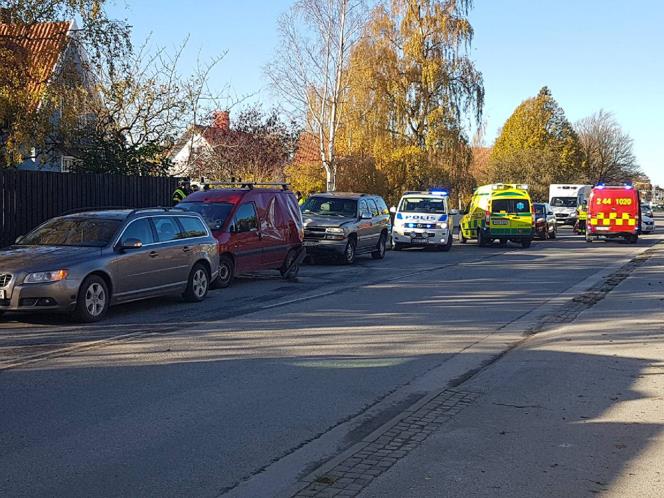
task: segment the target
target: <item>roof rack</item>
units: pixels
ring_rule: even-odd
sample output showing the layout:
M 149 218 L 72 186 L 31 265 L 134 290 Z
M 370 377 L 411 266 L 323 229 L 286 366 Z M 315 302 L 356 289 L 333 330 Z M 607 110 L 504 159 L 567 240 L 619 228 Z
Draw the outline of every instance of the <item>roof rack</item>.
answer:
M 172 207 L 166 207 L 158 206 L 156 207 L 150 207 L 138 208 L 132 209 L 128 216 L 131 216 L 139 212 L 146 211 L 162 211 L 166 212 L 175 211 L 179 211 L 183 212 L 187 210 L 177 207 L 178 206 Z
M 268 182 L 257 182 L 235 181 L 206 181 L 203 179 L 201 179 L 201 183 L 205 185 L 214 186 L 240 186 L 240 188 L 246 188 L 252 190 L 256 187 L 280 187 L 284 190 L 289 190 L 289 183 L 281 182 L 270 183 Z

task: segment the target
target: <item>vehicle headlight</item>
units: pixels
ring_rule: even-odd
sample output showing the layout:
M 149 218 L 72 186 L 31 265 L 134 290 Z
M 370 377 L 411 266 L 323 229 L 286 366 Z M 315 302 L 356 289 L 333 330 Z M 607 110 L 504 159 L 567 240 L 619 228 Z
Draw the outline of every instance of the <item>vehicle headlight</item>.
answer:
M 333 234 L 344 234 L 345 232 L 343 228 L 332 227 L 330 228 L 326 228 L 326 233 Z
M 65 279 L 68 275 L 68 270 L 56 270 L 52 271 L 31 273 L 26 276 L 24 283 L 30 284 L 37 283 L 57 282 Z
M 436 225 L 437 229 L 447 229 L 448 227 L 448 223 L 446 222 L 437 222 Z

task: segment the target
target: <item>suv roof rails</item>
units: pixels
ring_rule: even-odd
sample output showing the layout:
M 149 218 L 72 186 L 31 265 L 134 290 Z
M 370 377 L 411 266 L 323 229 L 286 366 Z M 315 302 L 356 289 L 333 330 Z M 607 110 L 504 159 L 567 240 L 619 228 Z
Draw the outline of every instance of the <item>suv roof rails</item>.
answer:
M 281 187 L 284 191 L 289 190 L 289 183 L 281 182 L 270 183 L 268 182 L 256 182 L 234 181 L 215 181 L 211 182 L 207 181 L 203 184 L 213 186 L 240 186 L 240 188 L 244 188 L 252 190 L 256 187 Z

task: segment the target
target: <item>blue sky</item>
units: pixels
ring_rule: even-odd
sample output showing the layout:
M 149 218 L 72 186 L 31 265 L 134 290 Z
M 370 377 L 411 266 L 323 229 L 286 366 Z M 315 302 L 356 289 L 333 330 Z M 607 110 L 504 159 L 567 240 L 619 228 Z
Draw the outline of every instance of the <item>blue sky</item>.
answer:
M 662 120 L 664 113 L 664 3 L 657 0 L 622 1 L 614 0 L 561 0 L 554 2 L 527 0 L 476 0 L 470 19 L 476 32 L 471 55 L 484 75 L 486 95 L 485 107 L 486 141 L 492 143 L 501 126 L 519 103 L 547 84 L 572 123 L 602 108 L 613 113 L 635 142 L 635 150 L 639 163 L 656 183 L 664 186 L 664 144 Z M 198 0 L 188 5 L 180 0 L 115 0 L 110 9 L 111 16 L 128 20 L 134 27 L 134 41 L 139 43 L 151 34 L 153 43 L 168 47 L 175 46 L 186 37 L 190 37 L 186 62 L 192 63 L 198 57 L 206 59 L 228 50 L 228 55 L 212 75 L 212 84 L 221 88 L 228 83 L 235 95 L 255 94 L 254 98 L 269 105 L 275 102 L 261 69 L 270 60 L 277 42 L 276 22 L 279 15 L 289 7 L 291 0 Z

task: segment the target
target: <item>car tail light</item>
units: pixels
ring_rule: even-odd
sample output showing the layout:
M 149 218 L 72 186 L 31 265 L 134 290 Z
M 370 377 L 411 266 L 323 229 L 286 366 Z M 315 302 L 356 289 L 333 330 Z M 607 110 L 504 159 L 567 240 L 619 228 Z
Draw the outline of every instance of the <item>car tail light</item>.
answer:
M 488 226 L 490 223 L 491 213 L 488 209 L 485 213 L 485 221 Z

